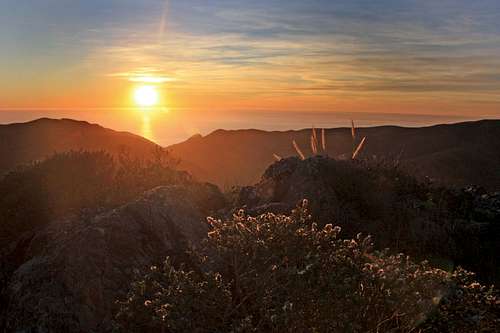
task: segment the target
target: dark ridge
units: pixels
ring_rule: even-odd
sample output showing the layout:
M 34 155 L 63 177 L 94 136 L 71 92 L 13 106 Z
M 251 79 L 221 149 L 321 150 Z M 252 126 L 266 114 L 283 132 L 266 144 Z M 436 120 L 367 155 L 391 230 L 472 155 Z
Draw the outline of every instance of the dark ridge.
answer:
M 133 157 L 143 158 L 149 156 L 158 145 L 140 136 L 127 132 L 120 132 L 105 128 L 97 124 L 71 119 L 61 119 L 41 118 L 26 123 L 0 124 L 0 155 L 9 157 L 0 160 L 0 174 L 7 172 L 20 165 L 45 158 L 57 152 L 66 152 L 72 150 L 105 151 L 115 155 L 126 150 Z
M 500 190 L 500 174 L 497 169 L 500 162 L 500 120 L 484 120 L 419 127 L 383 126 L 357 128 L 358 140 L 366 135 L 367 139 L 362 158 L 401 159 L 401 163 L 421 177 L 427 177 L 446 185 L 460 187 L 470 185 L 479 185 L 493 191 Z M 237 185 L 249 185 L 257 182 L 264 171 L 274 161 L 273 153 L 282 157 L 297 156 L 292 144 L 292 140 L 296 141 L 306 155 L 310 156 L 310 141 L 311 129 L 283 131 L 266 131 L 251 129 L 243 130 L 217 130 L 206 136 L 195 140 L 190 140 L 170 146 L 171 151 L 183 160 L 182 167 L 201 179 L 215 183 L 225 188 Z M 325 129 L 327 144 L 327 155 L 336 157 L 350 154 L 353 144 L 349 127 L 337 128 Z

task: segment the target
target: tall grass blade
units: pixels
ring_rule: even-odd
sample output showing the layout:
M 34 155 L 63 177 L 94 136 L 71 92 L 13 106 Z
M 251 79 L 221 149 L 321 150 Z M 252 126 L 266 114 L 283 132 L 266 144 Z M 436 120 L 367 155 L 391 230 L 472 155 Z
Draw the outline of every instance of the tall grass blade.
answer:
M 352 156 L 352 159 L 356 159 L 356 158 L 359 154 L 363 148 L 365 143 L 366 137 L 363 137 L 363 138 L 358 146 L 354 152 Z
M 321 140 L 323 153 L 324 151 L 326 154 L 326 149 L 327 145 L 326 144 L 325 129 L 323 128 L 321 131 Z
M 317 155 L 317 148 L 316 143 L 313 136 L 311 134 L 310 140 L 311 150 L 313 155 Z
M 316 140 L 316 144 L 318 142 L 317 137 L 317 135 L 315 127 L 313 125 L 312 130 L 312 137 L 313 135 L 315 142 Z
M 305 160 L 305 156 L 302 151 L 298 145 L 295 140 L 292 140 L 293 147 L 294 147 L 297 153 L 301 159 L 301 160 Z
M 276 161 L 281 161 L 282 159 L 283 158 L 275 153 L 273 153 L 273 157 L 274 157 Z
M 355 141 L 356 139 L 356 129 L 354 123 L 353 119 L 352 121 L 351 119 L 351 130 L 352 140 Z
M 317 137 L 316 130 L 313 125 L 312 129 L 311 142 L 311 150 L 313 154 L 313 155 L 317 155 L 318 151 L 318 141 Z

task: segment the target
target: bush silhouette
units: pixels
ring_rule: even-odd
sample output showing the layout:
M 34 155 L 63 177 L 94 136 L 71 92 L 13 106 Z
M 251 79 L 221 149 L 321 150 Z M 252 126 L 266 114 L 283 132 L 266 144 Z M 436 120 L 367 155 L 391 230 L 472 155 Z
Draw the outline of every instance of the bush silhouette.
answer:
M 190 181 L 190 176 L 175 170 L 177 162 L 165 150 L 158 148 L 149 160 L 141 160 L 131 157 L 125 151 L 116 158 L 105 152 L 73 151 L 55 154 L 47 159 L 24 166 L 5 175 L 0 181 L 0 245 L 13 240 L 22 233 L 44 225 L 52 220 L 61 218 L 70 214 L 81 214 L 87 211 L 97 211 L 117 206 L 131 200 L 144 191 L 158 186 Z

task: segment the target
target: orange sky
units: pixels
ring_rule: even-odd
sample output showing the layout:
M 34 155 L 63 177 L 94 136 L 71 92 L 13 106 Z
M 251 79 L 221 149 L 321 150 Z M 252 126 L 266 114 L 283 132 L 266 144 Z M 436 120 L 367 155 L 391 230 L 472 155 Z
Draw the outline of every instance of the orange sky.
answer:
M 480 7 L 463 1 L 441 3 L 385 0 L 375 3 L 360 1 L 256 1 L 251 3 L 239 0 L 206 2 L 201 0 L 171 1 L 90 1 L 69 6 L 61 0 L 19 1 L 7 0 L 0 16 L 0 86 L 0 110 L 133 108 L 132 91 L 144 77 L 164 82 L 153 83 L 161 94 L 161 106 L 171 110 L 182 109 L 205 110 L 209 112 L 243 110 L 399 113 L 500 117 L 500 22 L 498 1 L 482 1 Z

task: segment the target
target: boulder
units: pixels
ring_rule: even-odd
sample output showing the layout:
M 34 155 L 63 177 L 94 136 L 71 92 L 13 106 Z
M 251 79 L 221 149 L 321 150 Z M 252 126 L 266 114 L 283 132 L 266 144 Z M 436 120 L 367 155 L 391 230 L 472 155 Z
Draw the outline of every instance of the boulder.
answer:
M 429 259 L 438 266 L 447 269 L 460 265 L 479 274 L 479 278 L 486 283 L 498 283 L 500 279 L 500 267 L 498 258 L 500 230 L 500 193 L 490 194 L 481 188 L 450 189 L 419 180 L 393 164 L 376 160 L 340 160 L 318 155 L 302 160 L 294 158 L 283 159 L 270 166 L 256 185 L 242 188 L 233 195 L 234 212 L 240 206 L 252 215 L 269 211 L 280 213 L 290 211 L 303 199 L 308 199 L 311 212 L 315 220 L 321 225 L 332 223 L 341 227 L 343 236 L 348 238 L 355 237 L 357 233 L 371 234 L 379 249 L 389 248 L 395 252 L 402 252 L 417 258 Z
M 54 222 L 24 242 L 24 262 L 14 270 L 3 289 L 0 315 L 1 331 L 16 332 L 104 332 L 112 330 L 112 321 L 117 299 L 125 296 L 136 269 L 142 269 L 151 265 L 161 263 L 167 255 L 178 261 L 188 260 L 185 251 L 192 247 L 198 247 L 207 232 L 206 216 L 224 206 L 224 198 L 216 187 L 206 184 L 191 184 L 193 185 L 160 187 L 147 192 L 139 199 L 123 206 L 87 219 L 70 219 Z

